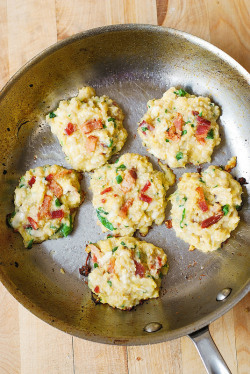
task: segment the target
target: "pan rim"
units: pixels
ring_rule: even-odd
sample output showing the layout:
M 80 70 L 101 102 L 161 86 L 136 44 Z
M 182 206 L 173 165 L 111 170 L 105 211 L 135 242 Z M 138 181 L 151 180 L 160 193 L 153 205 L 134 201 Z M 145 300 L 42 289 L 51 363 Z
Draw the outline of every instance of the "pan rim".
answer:
M 200 46 L 204 49 L 214 54 L 221 59 L 229 64 L 232 68 L 237 70 L 239 74 L 243 76 L 246 81 L 250 84 L 250 74 L 239 63 L 226 53 L 210 43 L 198 37 L 188 33 L 171 28 L 145 24 L 118 24 L 116 25 L 111 25 L 90 29 L 76 34 L 53 44 L 42 51 L 35 56 L 19 69 L 9 80 L 3 87 L 0 92 L 0 101 L 4 98 L 15 83 L 24 74 L 33 66 L 37 64 L 45 58 L 67 45 L 86 38 L 112 32 L 137 31 L 143 31 L 169 34 L 178 36 L 196 45 Z M 43 310 L 38 305 L 34 305 L 31 300 L 14 285 L 11 280 L 4 277 L 4 272 L 0 271 L 0 280 L 9 293 L 29 311 L 47 323 L 59 329 L 72 335 L 92 341 L 111 344 L 126 345 L 148 344 L 148 338 L 142 336 L 136 337 L 134 341 L 130 336 L 127 343 L 125 338 L 119 341 L 111 338 L 106 338 L 99 335 L 95 335 L 88 336 L 85 332 L 80 330 L 72 331 L 66 323 L 56 319 L 52 321 L 53 317 Z M 155 335 L 150 335 L 151 344 L 163 342 L 169 340 L 178 338 L 196 331 L 206 326 L 227 312 L 241 300 L 250 290 L 250 280 L 230 299 L 222 303 L 221 307 L 192 324 L 167 332 L 160 332 Z

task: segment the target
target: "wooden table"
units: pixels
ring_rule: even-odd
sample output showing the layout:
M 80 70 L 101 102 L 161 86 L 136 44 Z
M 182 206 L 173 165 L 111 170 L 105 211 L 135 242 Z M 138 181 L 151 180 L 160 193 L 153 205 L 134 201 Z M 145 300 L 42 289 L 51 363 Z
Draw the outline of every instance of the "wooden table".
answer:
M 0 86 L 4 85 L 10 77 L 27 61 L 46 47 L 77 32 L 98 26 L 121 23 L 141 23 L 156 24 L 171 27 L 189 32 L 211 42 L 229 54 L 249 70 L 250 27 L 249 22 L 250 0 L 244 0 L 99 0 L 0 0 Z M 0 374 L 12 374 L 16 373 L 29 374 L 86 374 L 128 374 L 159 374 L 163 373 L 184 374 L 204 374 L 205 370 L 191 341 L 186 337 L 169 342 L 150 346 L 128 347 L 110 346 L 84 341 L 61 332 L 41 321 L 25 309 L 0 284 Z M 211 334 L 233 373 L 250 373 L 249 349 L 250 345 L 249 330 L 250 321 L 249 317 L 250 299 L 249 294 L 232 310 L 211 325 Z

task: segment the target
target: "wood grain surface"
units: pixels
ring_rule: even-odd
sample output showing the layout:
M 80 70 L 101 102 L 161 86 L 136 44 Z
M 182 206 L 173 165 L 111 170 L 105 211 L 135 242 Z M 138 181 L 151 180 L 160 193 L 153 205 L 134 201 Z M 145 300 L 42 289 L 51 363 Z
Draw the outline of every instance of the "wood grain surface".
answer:
M 229 54 L 249 71 L 250 27 L 249 22 L 250 0 L 237 0 L 86 0 L 0 0 L 0 87 L 29 59 L 48 46 L 75 33 L 98 26 L 120 23 L 144 23 L 157 24 L 182 30 L 198 36 L 214 44 Z M 64 374 L 103 374 L 204 374 L 205 370 L 191 341 L 186 337 L 157 345 L 125 347 L 110 346 L 84 341 L 61 332 L 41 321 L 19 304 L 0 283 L 0 374 Z M 218 347 L 233 373 L 246 374 L 250 372 L 250 339 L 249 335 L 250 327 L 250 299 L 249 294 L 232 310 L 211 325 L 211 333 Z

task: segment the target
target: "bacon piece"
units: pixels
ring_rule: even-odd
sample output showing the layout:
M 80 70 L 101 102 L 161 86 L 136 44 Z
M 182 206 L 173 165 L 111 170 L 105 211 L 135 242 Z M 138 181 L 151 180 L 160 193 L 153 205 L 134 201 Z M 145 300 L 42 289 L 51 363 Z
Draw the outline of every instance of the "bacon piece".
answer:
M 142 279 L 144 277 L 145 273 L 145 269 L 143 265 L 139 262 L 138 263 L 135 259 L 134 262 L 136 267 L 135 274 L 135 275 L 139 275 Z
M 97 140 L 98 142 L 98 137 L 94 136 L 90 136 L 87 138 L 86 147 L 87 151 L 91 152 L 95 151 Z
M 51 196 L 47 195 L 45 195 L 44 198 L 42 205 L 39 207 L 38 218 L 40 219 L 44 217 L 49 215 L 50 206 L 52 198 Z
M 208 218 L 201 222 L 200 226 L 202 227 L 200 228 L 205 228 L 209 227 L 214 224 L 218 222 L 223 216 L 225 214 L 222 212 L 219 213 L 214 215 Z
M 45 178 L 47 182 L 48 181 L 52 181 L 53 177 L 54 179 L 54 174 L 50 174 Z
M 141 192 L 146 192 L 151 185 L 151 182 L 149 181 L 147 181 L 143 188 L 142 187 Z
M 31 176 L 33 177 L 28 181 L 29 186 L 32 187 L 32 186 L 35 182 L 36 181 L 36 177 L 35 176 Z
M 155 128 L 155 127 L 148 123 L 144 120 L 139 124 L 139 127 L 146 127 L 149 131 L 153 131 Z M 142 131 L 144 135 L 146 135 L 146 131 Z
M 111 192 L 113 190 L 112 187 L 107 187 L 107 188 L 103 190 L 100 194 L 101 195 L 105 194 L 106 193 Z
M 184 123 L 184 122 L 182 114 L 178 113 L 177 112 L 177 116 L 174 120 L 173 123 L 176 129 L 176 133 L 181 136 L 182 132 L 182 127 Z
M 102 121 L 99 119 L 100 120 L 94 119 L 92 119 L 88 121 L 81 125 L 80 126 L 81 131 L 85 134 L 91 133 L 93 131 L 98 129 L 102 129 L 103 127 Z
M 33 229 L 36 230 L 38 229 L 38 223 L 31 217 L 27 217 L 28 220 Z
M 131 168 L 133 169 L 128 170 L 128 172 L 133 179 L 136 180 L 137 178 L 137 173 L 135 168 Z
M 202 117 L 198 116 L 197 115 L 196 121 L 197 119 L 198 124 L 206 125 L 210 127 L 211 123 L 210 121 Z
M 107 268 L 107 272 L 111 274 L 112 273 L 114 273 L 115 265 L 115 257 L 112 257 L 110 260 L 109 264 Z
M 204 192 L 203 188 L 199 186 L 199 187 L 196 188 L 196 190 L 199 195 L 198 205 L 200 209 L 204 212 L 206 212 L 208 210 L 208 206 L 206 201 L 205 199 Z
M 172 220 L 167 220 L 165 223 L 166 227 L 169 229 L 173 228 L 172 227 Z
M 173 124 L 169 129 L 169 131 L 166 131 L 166 135 L 167 139 L 175 141 L 178 141 L 179 140 L 181 135 L 179 134 L 178 133 L 177 135 L 176 128 Z
M 52 178 L 53 180 L 53 178 L 58 179 L 63 177 L 68 174 L 72 174 L 70 173 L 74 172 L 70 169 L 65 169 L 55 174 Z
M 120 185 L 121 190 L 125 193 L 129 192 L 135 184 L 135 182 L 137 178 L 137 174 L 135 170 L 136 169 L 131 169 L 126 173 L 124 178 L 121 184 Z
M 102 256 L 101 251 L 93 244 L 89 244 L 86 249 L 87 249 L 88 252 L 91 252 L 92 259 L 94 263 L 99 261 Z
M 77 125 L 70 123 L 68 123 L 66 129 L 65 127 L 65 132 L 68 136 L 70 135 L 77 130 Z
M 100 291 L 99 285 L 98 287 L 97 285 L 94 289 L 95 294 L 96 293 L 99 293 Z
M 152 202 L 152 198 L 145 194 L 141 193 L 139 195 L 139 199 L 142 201 L 147 202 L 149 204 Z
M 192 111 L 192 113 L 194 116 L 198 116 L 199 114 L 199 112 L 197 111 Z
M 204 144 L 205 143 L 205 139 L 207 135 L 210 128 L 210 124 L 199 124 L 196 129 L 196 131 L 195 136 L 197 141 Z
M 126 218 L 128 211 L 129 207 L 132 206 L 134 200 L 133 198 L 129 198 L 121 208 L 119 214 L 120 217 L 122 218 Z
M 58 219 L 56 218 L 62 219 L 64 216 L 64 211 L 62 210 L 55 210 L 57 211 L 52 211 L 50 216 L 51 216 L 52 219 Z
M 54 193 L 57 198 L 60 198 L 63 194 L 63 190 L 61 186 L 54 180 L 52 180 L 49 185 L 49 189 Z

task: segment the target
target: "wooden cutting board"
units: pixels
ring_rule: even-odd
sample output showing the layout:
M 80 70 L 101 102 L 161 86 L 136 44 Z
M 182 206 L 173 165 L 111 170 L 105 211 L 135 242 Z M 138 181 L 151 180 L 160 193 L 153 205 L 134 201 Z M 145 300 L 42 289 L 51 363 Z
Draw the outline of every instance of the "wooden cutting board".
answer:
M 250 46 L 250 0 L 244 0 L 91 0 L 0 0 L 0 88 L 27 61 L 46 47 L 77 32 L 98 26 L 121 23 L 141 23 L 156 24 L 176 28 L 198 36 L 214 44 L 229 54 L 247 69 L 250 68 L 249 52 Z M 43 322 L 22 307 L 0 283 L 0 374 L 86 374 L 204 374 L 205 370 L 191 341 L 186 337 L 157 345 L 125 347 L 110 346 L 84 341 L 61 332 Z M 211 334 L 232 372 L 241 374 L 250 372 L 249 355 L 250 339 L 249 335 L 250 325 L 250 299 L 249 294 L 232 310 L 211 325 Z

